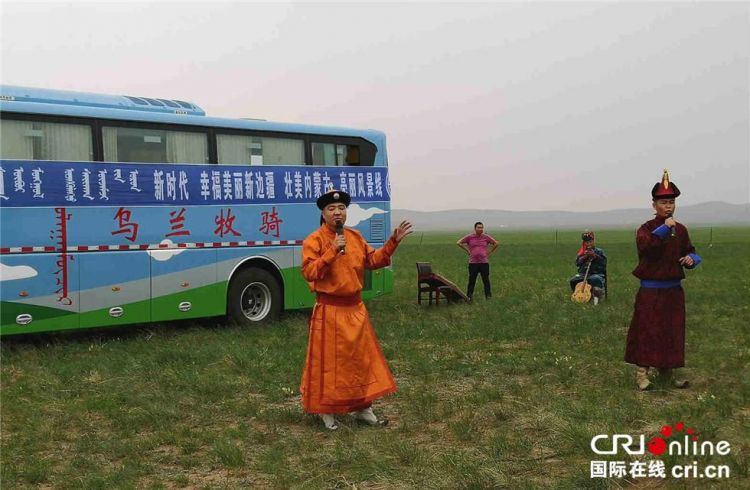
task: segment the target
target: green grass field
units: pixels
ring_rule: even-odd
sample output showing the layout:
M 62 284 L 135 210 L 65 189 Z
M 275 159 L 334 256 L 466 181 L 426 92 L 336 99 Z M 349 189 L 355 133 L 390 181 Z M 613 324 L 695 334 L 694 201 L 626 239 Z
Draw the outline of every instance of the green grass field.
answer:
M 346 418 L 338 432 L 326 434 L 317 420 L 302 413 L 299 401 L 299 381 L 306 348 L 307 311 L 287 313 L 277 325 L 255 329 L 192 323 L 102 330 L 2 339 L 1 488 L 246 488 L 250 487 L 355 488 L 618 488 L 633 485 L 640 488 L 748 488 L 750 444 L 750 232 L 741 228 L 714 228 L 709 248 L 709 229 L 691 229 L 691 238 L 705 262 L 684 281 L 687 299 L 686 374 L 693 386 L 679 391 L 659 383 L 653 392 L 636 392 L 632 367 L 621 360 L 638 281 L 629 274 L 636 262 L 633 230 L 599 231 L 596 239 L 609 257 L 610 299 L 598 307 L 571 303 L 568 284 L 581 232 L 491 232 L 502 244 L 491 260 L 494 299 L 469 305 L 417 307 L 415 261 L 431 261 L 435 270 L 466 287 L 466 256 L 454 245 L 460 234 L 413 234 L 394 257 L 395 294 L 368 303 L 372 320 L 399 386 L 399 393 L 375 403 L 374 410 L 392 421 L 384 430 L 359 426 Z M 663 425 L 680 421 L 695 428 L 702 440 L 731 442 L 730 455 L 667 460 L 667 464 L 693 462 L 728 466 L 731 478 L 714 480 L 645 478 L 590 479 L 590 460 L 634 461 L 635 455 L 596 456 L 589 447 L 596 433 L 654 436 Z

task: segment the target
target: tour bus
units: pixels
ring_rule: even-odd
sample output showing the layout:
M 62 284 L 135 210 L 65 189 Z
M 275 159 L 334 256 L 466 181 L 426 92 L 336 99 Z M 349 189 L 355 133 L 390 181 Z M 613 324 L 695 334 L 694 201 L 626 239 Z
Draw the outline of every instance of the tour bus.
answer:
M 117 96 L 2 85 L 0 92 L 0 329 L 2 335 L 120 325 L 226 315 L 230 321 L 248 326 L 275 320 L 282 310 L 311 307 L 315 300 L 300 272 L 302 240 L 321 223 L 315 199 L 331 188 L 347 191 L 352 197 L 346 225 L 359 231 L 375 248 L 385 243 L 390 227 L 390 191 L 384 133 L 378 131 L 211 117 L 193 102 L 131 95 Z M 367 271 L 363 295 L 366 300 L 392 291 L 392 270 Z

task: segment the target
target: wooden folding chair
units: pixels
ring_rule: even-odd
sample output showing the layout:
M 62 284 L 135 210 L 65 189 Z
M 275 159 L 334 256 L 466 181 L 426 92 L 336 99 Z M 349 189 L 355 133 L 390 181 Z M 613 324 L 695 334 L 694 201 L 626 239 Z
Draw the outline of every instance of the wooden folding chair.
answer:
M 424 262 L 417 262 L 417 274 L 418 304 L 422 304 L 422 295 L 426 293 L 428 296 L 428 304 L 432 305 L 433 299 L 436 305 L 439 305 L 441 296 L 446 303 L 453 301 L 464 301 L 468 302 L 469 300 L 457 286 L 447 279 L 433 272 L 430 263 Z

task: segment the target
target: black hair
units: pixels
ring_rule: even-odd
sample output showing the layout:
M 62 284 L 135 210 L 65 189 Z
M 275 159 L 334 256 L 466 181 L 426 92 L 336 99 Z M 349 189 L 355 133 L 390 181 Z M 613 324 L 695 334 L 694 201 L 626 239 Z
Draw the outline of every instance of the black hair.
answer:
M 483 223 L 478 221 L 478 223 L 477 221 L 474 225 L 474 229 L 475 228 L 479 225 L 485 226 L 483 224 Z

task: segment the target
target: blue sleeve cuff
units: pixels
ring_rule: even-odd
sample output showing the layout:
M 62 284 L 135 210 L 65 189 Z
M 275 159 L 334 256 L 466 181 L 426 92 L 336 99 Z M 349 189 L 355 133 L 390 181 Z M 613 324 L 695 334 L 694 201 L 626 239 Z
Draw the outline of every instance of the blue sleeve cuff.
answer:
M 666 238 L 670 232 L 670 228 L 666 224 L 662 224 L 651 232 L 652 234 L 657 236 L 660 238 Z
M 692 269 L 699 265 L 702 261 L 701 257 L 695 253 L 691 253 L 687 255 L 693 259 L 693 265 L 691 266 L 684 266 L 688 269 Z

